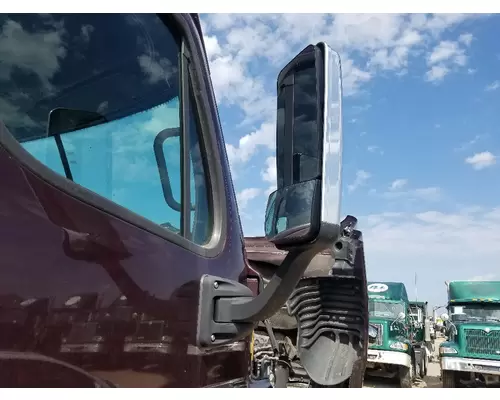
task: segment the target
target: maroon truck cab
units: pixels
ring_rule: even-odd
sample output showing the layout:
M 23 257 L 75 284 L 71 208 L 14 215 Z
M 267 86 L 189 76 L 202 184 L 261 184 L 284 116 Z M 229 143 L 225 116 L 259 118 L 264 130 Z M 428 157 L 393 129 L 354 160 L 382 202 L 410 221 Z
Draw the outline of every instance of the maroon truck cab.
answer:
M 288 254 L 260 294 L 255 294 L 256 278 L 249 272 L 240 220 L 198 14 L 1 14 L 0 19 L 0 46 L 3 50 L 0 66 L 0 239 L 0 387 L 246 387 L 250 385 L 250 337 L 259 322 L 273 316 L 288 299 L 314 255 L 332 245 L 340 235 L 339 212 L 341 182 L 341 90 L 340 59 L 324 42 L 306 47 L 278 76 L 277 108 L 285 108 L 285 120 L 277 123 L 278 185 L 262 218 L 268 239 Z M 290 136 L 299 134 L 293 145 Z

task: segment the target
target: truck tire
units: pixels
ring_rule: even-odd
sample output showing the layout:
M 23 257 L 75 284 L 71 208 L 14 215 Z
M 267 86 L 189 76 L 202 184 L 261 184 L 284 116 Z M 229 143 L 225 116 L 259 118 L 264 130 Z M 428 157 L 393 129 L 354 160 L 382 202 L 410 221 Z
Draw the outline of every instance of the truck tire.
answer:
M 442 370 L 442 387 L 445 388 L 457 388 L 456 381 L 455 371 L 449 370 Z
M 403 388 L 412 388 L 412 385 L 414 377 L 414 363 L 412 362 L 410 367 L 402 366 L 399 367 L 399 375 L 400 387 Z

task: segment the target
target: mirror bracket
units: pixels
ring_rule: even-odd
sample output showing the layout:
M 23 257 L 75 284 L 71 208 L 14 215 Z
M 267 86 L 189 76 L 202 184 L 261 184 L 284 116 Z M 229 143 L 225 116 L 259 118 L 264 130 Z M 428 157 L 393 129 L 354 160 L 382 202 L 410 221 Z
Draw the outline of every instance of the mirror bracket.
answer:
M 202 347 L 210 347 L 230 343 L 248 336 L 257 323 L 270 317 L 284 304 L 292 293 L 307 267 L 316 255 L 332 244 L 328 241 L 317 241 L 315 243 L 295 248 L 288 253 L 272 278 L 261 293 L 255 297 L 247 286 L 234 281 L 205 274 L 201 279 L 197 335 L 197 344 Z
M 233 342 L 239 338 L 246 336 L 254 327 L 254 323 L 235 323 L 231 320 L 225 321 L 219 321 L 215 318 L 218 302 L 225 300 L 250 302 L 253 297 L 252 291 L 246 286 L 238 282 L 223 278 L 209 275 L 203 275 L 200 284 L 200 292 L 198 312 L 197 331 L 197 345 L 201 347 L 209 347 L 223 344 Z

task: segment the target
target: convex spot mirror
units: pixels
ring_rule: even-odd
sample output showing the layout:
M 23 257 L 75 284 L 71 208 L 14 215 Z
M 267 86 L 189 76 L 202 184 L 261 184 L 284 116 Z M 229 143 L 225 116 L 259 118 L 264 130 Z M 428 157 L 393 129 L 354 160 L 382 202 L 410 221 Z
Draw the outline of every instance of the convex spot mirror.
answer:
M 405 313 L 401 312 L 398 314 L 398 320 L 404 320 L 406 316 Z
M 265 232 L 266 238 L 278 247 L 296 246 L 310 243 L 318 240 L 335 241 L 340 233 L 340 211 L 342 148 L 342 103 L 341 65 L 339 55 L 323 42 L 306 47 L 280 72 L 277 82 L 277 126 L 276 143 L 277 190 L 270 195 L 266 209 Z

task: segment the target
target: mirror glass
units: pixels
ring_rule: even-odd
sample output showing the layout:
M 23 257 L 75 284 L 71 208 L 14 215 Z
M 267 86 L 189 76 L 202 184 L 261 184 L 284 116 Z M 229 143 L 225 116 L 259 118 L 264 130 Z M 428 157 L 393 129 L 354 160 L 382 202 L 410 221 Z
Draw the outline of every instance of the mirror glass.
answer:
M 277 147 L 276 151 L 277 173 L 277 190 L 270 195 L 266 211 L 265 232 L 267 239 L 277 244 L 290 244 L 311 241 L 317 238 L 325 226 L 338 228 L 340 221 L 341 171 L 342 156 L 341 101 L 342 95 L 340 57 L 323 42 L 315 46 L 310 45 L 295 57 L 281 72 L 278 78 L 277 99 Z

